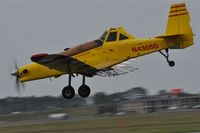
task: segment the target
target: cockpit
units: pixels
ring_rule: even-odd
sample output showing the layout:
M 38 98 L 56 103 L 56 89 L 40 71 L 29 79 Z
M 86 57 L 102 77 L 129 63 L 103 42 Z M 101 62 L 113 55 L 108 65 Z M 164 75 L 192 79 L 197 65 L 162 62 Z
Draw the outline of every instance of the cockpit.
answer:
M 105 43 L 106 42 L 122 41 L 125 40 L 129 39 L 133 39 L 134 37 L 127 32 L 125 31 L 123 27 L 118 27 L 116 28 L 111 28 L 106 30 L 100 37 L 97 41 L 98 44 L 101 45 Z

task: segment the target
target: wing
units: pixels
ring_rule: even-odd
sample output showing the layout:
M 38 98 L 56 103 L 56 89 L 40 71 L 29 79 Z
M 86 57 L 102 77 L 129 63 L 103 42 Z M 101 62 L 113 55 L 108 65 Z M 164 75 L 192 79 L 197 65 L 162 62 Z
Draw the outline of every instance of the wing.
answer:
M 96 74 L 98 70 L 95 68 L 86 64 L 85 63 L 78 60 L 70 56 L 68 56 L 57 54 L 36 54 L 38 55 L 33 55 L 31 58 L 32 61 L 45 66 L 49 67 L 50 69 L 54 69 L 67 73 L 74 73 L 83 74 L 87 76 L 92 76 Z
M 130 72 L 132 72 L 139 69 L 138 67 L 134 67 L 133 65 L 133 61 L 136 59 L 131 59 L 126 61 L 125 61 L 119 64 L 115 65 L 111 67 L 97 72 L 98 77 L 99 76 L 108 77 L 112 77 L 126 74 Z

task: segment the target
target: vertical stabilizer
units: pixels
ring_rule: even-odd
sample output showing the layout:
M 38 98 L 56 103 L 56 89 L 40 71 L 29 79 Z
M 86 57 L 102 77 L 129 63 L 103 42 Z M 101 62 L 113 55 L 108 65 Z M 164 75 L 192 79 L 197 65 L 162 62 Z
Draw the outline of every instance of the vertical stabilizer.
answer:
M 190 25 L 190 18 L 189 13 L 186 8 L 185 3 L 178 3 L 180 4 L 175 4 L 171 5 L 169 14 L 167 26 L 166 30 L 166 34 L 193 34 L 192 29 Z
M 192 29 L 190 23 L 190 19 L 189 12 L 187 11 L 185 3 L 180 3 L 178 4 L 172 4 L 170 8 L 168 19 L 166 30 L 166 35 L 181 35 L 181 37 L 176 37 L 176 40 L 175 38 L 177 44 L 175 48 L 185 48 L 192 45 L 193 43 L 193 34 Z

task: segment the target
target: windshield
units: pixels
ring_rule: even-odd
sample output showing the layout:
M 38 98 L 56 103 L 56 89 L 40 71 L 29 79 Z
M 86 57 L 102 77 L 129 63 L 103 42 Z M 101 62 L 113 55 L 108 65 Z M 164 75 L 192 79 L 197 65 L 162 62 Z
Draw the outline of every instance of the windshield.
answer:
M 116 41 L 117 37 L 117 32 L 110 32 L 107 38 L 106 42 Z
M 107 31 L 105 31 L 101 36 L 100 38 L 103 42 L 105 40 L 107 33 Z

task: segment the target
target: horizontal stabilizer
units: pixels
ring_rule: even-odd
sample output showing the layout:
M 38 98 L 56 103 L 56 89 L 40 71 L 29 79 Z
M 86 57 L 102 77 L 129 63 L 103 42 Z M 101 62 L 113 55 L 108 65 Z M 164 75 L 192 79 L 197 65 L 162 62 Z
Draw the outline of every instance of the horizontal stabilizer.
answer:
M 180 37 L 184 35 L 182 34 L 166 34 L 164 35 L 157 36 L 154 38 L 163 38 L 166 39 L 164 38 L 168 39 L 176 37 Z

